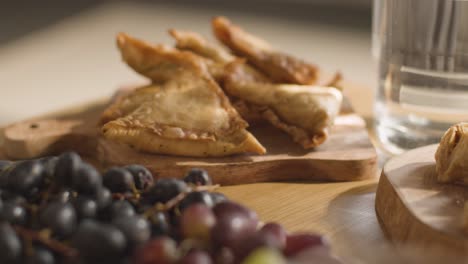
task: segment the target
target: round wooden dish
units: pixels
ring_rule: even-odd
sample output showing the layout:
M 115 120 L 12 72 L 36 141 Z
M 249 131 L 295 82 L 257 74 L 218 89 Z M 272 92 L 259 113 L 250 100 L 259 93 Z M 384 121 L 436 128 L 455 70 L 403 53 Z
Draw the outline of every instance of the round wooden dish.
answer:
M 378 186 L 375 205 L 378 218 L 381 225 L 388 237 L 392 240 L 406 245 L 410 245 L 427 250 L 441 250 L 446 254 L 455 254 L 468 257 L 468 235 L 463 234 L 461 227 L 464 203 L 468 200 L 468 188 L 450 184 L 439 184 L 436 180 L 434 153 L 439 145 L 431 145 L 409 151 L 388 161 L 384 167 Z

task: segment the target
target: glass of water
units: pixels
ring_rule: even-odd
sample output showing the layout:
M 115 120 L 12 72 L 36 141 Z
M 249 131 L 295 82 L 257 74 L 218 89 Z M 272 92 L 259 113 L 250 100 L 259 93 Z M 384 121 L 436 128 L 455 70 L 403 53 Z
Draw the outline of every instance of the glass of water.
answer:
M 375 107 L 374 111 L 377 137 L 384 149 L 393 154 L 397 154 L 409 149 L 438 142 L 447 128 L 455 123 L 468 120 L 468 0 L 374 0 L 373 29 L 373 55 L 378 64 L 378 82 Z

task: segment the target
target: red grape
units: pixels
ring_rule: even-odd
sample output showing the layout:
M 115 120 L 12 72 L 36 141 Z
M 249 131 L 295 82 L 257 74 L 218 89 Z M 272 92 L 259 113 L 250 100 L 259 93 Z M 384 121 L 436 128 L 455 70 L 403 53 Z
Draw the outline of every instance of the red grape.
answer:
M 182 235 L 186 238 L 191 238 L 198 239 L 205 242 L 209 242 L 210 238 L 210 232 L 212 228 L 216 223 L 216 219 L 213 213 L 210 208 L 203 204 L 193 204 L 187 208 L 183 211 L 180 219 L 180 224 Z
M 230 202 L 224 202 L 215 206 L 213 209 L 217 219 L 217 223 L 212 230 L 212 239 L 215 245 L 219 247 L 225 247 L 234 248 L 237 242 L 243 239 L 256 231 L 258 220 L 256 214 L 252 211 L 240 205 Z
M 286 231 L 280 224 L 271 222 L 266 224 L 258 231 L 260 232 L 272 235 L 277 241 L 279 248 L 283 249 L 286 245 L 287 232 Z
M 135 252 L 135 264 L 169 264 L 174 263 L 177 259 L 177 250 L 175 241 L 168 237 L 162 236 L 164 237 L 159 237 L 148 242 L 140 248 Z
M 258 217 L 256 213 L 254 211 L 247 208 L 239 204 L 230 201 L 226 201 L 216 205 L 213 209 L 213 211 L 217 217 L 223 216 L 227 214 L 236 214 L 238 213 L 243 215 L 249 219 L 257 225 L 258 223 Z
M 297 254 L 304 250 L 319 246 L 324 247 L 328 247 L 328 244 L 322 236 L 313 234 L 294 234 L 287 236 L 286 245 L 284 252 L 285 256 L 292 256 Z
M 339 259 L 332 255 L 330 253 L 329 249 L 325 247 L 321 246 L 317 246 L 302 250 L 302 251 L 290 258 L 291 262 L 299 264 L 304 263 L 310 263 L 331 264 L 340 264 L 342 263 Z

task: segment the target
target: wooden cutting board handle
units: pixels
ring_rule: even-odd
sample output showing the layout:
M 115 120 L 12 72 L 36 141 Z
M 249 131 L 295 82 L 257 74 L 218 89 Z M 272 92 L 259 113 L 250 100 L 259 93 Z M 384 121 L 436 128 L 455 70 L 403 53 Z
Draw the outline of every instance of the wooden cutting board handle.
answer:
M 97 135 L 99 129 L 96 129 L 99 117 L 103 107 L 103 103 L 101 102 L 96 104 L 83 106 L 68 114 L 62 115 L 46 116 L 18 122 L 8 126 L 3 129 L 3 148 L 6 155 L 12 159 L 27 159 L 54 154 L 68 150 L 73 150 L 83 154 L 87 154 L 95 152 L 98 138 Z

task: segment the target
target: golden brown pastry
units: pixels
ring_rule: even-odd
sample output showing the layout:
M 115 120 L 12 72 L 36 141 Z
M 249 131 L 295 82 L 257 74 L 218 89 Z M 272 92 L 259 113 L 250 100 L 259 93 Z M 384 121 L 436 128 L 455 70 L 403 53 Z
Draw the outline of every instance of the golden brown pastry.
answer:
M 265 119 L 273 125 L 291 135 L 294 141 L 300 144 L 305 148 L 312 148 L 321 144 L 327 139 L 330 127 L 333 123 L 335 117 L 339 112 L 342 100 L 342 95 L 340 91 L 331 87 L 326 87 L 286 84 L 277 84 L 256 82 L 249 77 L 249 73 L 245 76 L 244 68 L 239 65 L 243 62 L 236 61 L 228 65 L 224 88 L 228 94 L 241 98 L 247 102 L 257 112 Z
M 272 81 L 256 70 L 215 45 L 211 44 L 202 37 L 196 33 L 183 31 L 171 30 L 170 34 L 177 40 L 176 48 L 192 51 L 211 60 L 219 65 L 224 66 L 225 79 L 221 81 L 223 88 L 231 99 L 233 105 L 244 118 L 250 122 L 257 122 L 262 119 L 267 121 L 291 135 L 294 141 L 298 142 L 305 148 L 311 148 L 319 145 L 327 139 L 328 130 L 340 108 L 341 100 L 341 95 L 336 95 L 336 90 L 328 87 L 321 88 L 308 86 L 286 85 L 272 84 Z M 280 97 L 289 96 L 299 99 L 302 95 L 293 97 L 293 92 L 301 89 L 308 92 L 308 96 L 314 98 L 315 103 L 305 106 L 296 100 L 289 100 Z M 335 86 L 341 79 L 341 75 L 337 74 L 328 83 Z M 277 93 L 275 97 L 265 97 L 262 91 L 268 90 Z M 330 89 L 331 91 L 323 92 Z M 301 111 L 297 111 L 300 107 Z
M 459 123 L 448 129 L 442 138 L 435 155 L 436 164 L 437 180 L 443 183 L 447 183 L 451 182 L 459 184 L 468 185 L 468 164 L 467 160 L 468 150 L 468 123 Z
M 205 58 L 210 66 L 210 72 L 213 76 L 220 84 L 222 88 L 225 75 L 225 67 L 230 63 L 239 59 L 222 48 L 211 43 L 197 33 L 172 29 L 168 31 L 172 37 L 176 40 L 176 47 L 181 50 L 191 51 Z M 242 117 L 250 123 L 255 123 L 263 120 L 259 112 L 257 112 L 255 107 L 251 105 L 241 98 L 237 98 L 228 94 L 232 104 Z M 244 63 L 243 63 L 238 66 L 243 67 L 244 77 L 251 81 L 262 82 L 272 82 L 267 77 L 250 66 Z
M 299 59 L 292 56 L 276 50 L 269 44 L 263 40 L 246 32 L 238 26 L 231 23 L 227 18 L 221 17 L 215 17 L 212 22 L 213 31 L 218 40 L 219 40 L 228 47 L 236 54 L 247 59 L 252 64 L 275 82 L 280 83 L 305 84 L 314 84 L 318 76 L 318 68 Z
M 206 66 L 198 56 L 171 48 L 160 46 L 154 46 L 130 37 L 121 33 L 116 40 L 121 51 L 123 59 L 136 71 L 152 79 L 156 83 L 138 89 L 114 102 L 103 114 L 102 119 L 103 124 L 102 132 L 105 137 L 115 141 L 127 144 L 135 148 L 146 152 L 200 157 L 217 156 L 223 156 L 245 152 L 264 154 L 266 149 L 246 129 L 247 123 L 240 117 L 216 82 L 211 77 Z
M 194 32 L 178 30 L 174 29 L 170 29 L 169 33 L 176 41 L 176 47 L 181 50 L 188 50 L 206 58 L 208 58 L 218 63 L 225 64 L 231 62 L 237 58 L 224 49 L 209 42 L 203 37 L 199 34 Z

